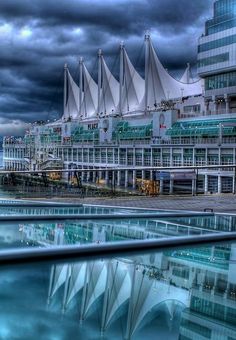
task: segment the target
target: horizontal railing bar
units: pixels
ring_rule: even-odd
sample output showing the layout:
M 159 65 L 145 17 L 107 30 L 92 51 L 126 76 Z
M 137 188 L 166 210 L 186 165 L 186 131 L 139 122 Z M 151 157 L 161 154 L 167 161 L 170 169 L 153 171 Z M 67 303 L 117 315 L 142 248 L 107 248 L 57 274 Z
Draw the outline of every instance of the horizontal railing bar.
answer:
M 91 168 L 83 169 L 62 169 L 40 170 L 2 170 L 0 171 L 0 175 L 3 174 L 9 174 L 7 173 L 15 174 L 19 174 L 48 173 L 55 172 L 62 173 L 73 172 L 75 171 L 80 172 L 84 172 L 88 171 L 92 172 L 103 171 L 112 171 L 139 170 L 155 171 L 170 170 L 176 170 L 174 171 L 183 170 L 188 170 L 219 169 L 236 168 L 236 164 L 232 164 L 222 165 L 219 164 L 215 165 L 211 165 L 181 166 L 175 167 L 177 166 L 160 166 L 162 167 L 154 166 L 146 166 L 148 167 L 142 166 L 119 167 L 112 168 L 114 167 L 98 167 L 95 169 L 89 169 Z M 94 166 L 92 167 L 96 166 L 92 164 L 88 166 Z
M 32 207 L 42 207 L 40 208 L 47 207 L 55 208 L 62 207 L 60 208 L 67 207 L 74 207 L 76 208 L 83 207 L 83 204 L 74 203 L 66 203 L 48 202 L 42 203 L 38 202 L 26 203 L 1 203 L 0 201 L 0 208 L 3 207 L 12 207 L 10 208 L 19 207 L 23 208 Z
M 81 215 L 75 214 L 70 214 L 66 215 L 60 214 L 31 215 L 10 215 L 0 216 L 0 221 L 15 221 L 19 222 L 30 221 L 34 222 L 36 221 L 40 222 L 41 221 L 49 221 L 54 220 L 52 221 L 69 220 L 97 220 L 132 219 L 151 219 L 156 218 L 154 219 L 169 218 L 183 217 L 204 216 L 214 216 L 214 213 L 195 212 L 197 213 L 177 213 L 173 214 L 163 213 L 150 213 L 120 214 L 116 215 L 108 214 L 79 214 Z
M 0 252 L 0 265 L 10 265 L 32 263 L 38 262 L 57 261 L 63 262 L 67 261 L 91 260 L 95 258 L 101 258 L 119 256 L 129 256 L 149 252 L 188 247 L 195 246 L 202 246 L 221 243 L 236 241 L 236 232 L 228 233 L 206 234 L 192 237 L 177 237 L 153 240 L 137 241 L 129 241 L 101 244 L 85 245 L 63 246 L 43 248 L 32 248 L 4 250 Z

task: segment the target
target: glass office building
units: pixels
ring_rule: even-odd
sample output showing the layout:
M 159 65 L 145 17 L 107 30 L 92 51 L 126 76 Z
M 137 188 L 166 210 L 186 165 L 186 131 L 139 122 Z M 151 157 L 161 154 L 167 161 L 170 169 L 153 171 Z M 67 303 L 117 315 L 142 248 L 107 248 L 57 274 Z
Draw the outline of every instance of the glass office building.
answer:
M 205 34 L 199 39 L 198 52 L 198 72 L 200 76 L 204 78 L 205 84 L 205 101 L 207 110 L 213 111 L 217 112 L 219 106 L 229 113 L 232 111 L 236 104 L 236 67 L 235 63 L 236 57 L 236 0 L 219 0 L 214 3 L 214 14 L 212 19 L 206 21 L 205 28 Z

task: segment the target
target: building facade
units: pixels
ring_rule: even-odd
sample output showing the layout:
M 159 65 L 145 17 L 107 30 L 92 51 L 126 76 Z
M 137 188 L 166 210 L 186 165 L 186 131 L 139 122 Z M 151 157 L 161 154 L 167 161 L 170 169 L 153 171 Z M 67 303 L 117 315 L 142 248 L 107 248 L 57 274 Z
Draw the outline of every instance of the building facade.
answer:
M 88 170 L 117 168 L 115 179 L 117 186 L 136 188 L 137 179 L 158 180 L 160 184 L 160 192 L 174 192 L 176 183 L 188 181 L 194 191 L 197 182 L 198 191 L 205 193 L 235 192 L 235 172 L 233 167 L 223 171 L 216 170 L 198 171 L 197 179 L 191 174 L 180 174 L 175 171 L 167 171 L 169 175 L 148 171 L 145 167 L 168 167 L 208 165 L 236 165 L 236 16 L 234 0 L 219 0 L 214 3 L 214 17 L 206 22 L 205 32 L 199 40 L 198 49 L 198 72 L 200 80 L 193 82 L 190 78 L 189 64 L 180 82 L 173 78 L 164 68 L 159 60 L 148 33 L 145 37 L 145 80 L 140 76 L 132 64 L 122 43 L 120 47 L 120 69 L 119 82 L 114 78 L 107 65 L 100 49 L 98 53 L 98 78 L 96 84 L 81 58 L 79 66 L 80 74 L 78 87 L 65 64 L 64 101 L 64 113 L 60 120 L 49 123 L 33 123 L 24 137 L 4 137 L 4 167 L 8 170 L 75 169 L 81 169 L 83 181 L 96 181 L 98 176 L 109 183 L 109 172 L 97 172 Z M 125 167 L 129 169 L 119 171 L 119 167 Z M 139 167 L 144 167 L 140 172 Z

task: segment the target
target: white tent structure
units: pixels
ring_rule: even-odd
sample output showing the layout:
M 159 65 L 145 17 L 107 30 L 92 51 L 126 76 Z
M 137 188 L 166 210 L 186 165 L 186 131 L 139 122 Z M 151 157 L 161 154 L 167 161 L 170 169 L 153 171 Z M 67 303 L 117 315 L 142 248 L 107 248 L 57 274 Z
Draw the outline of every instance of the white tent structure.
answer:
M 180 82 L 182 83 L 189 84 L 194 82 L 194 80 L 191 74 L 191 70 L 190 65 L 191 64 L 187 63 L 187 66 L 181 78 L 180 77 Z
M 78 117 L 80 110 L 80 89 L 75 82 L 70 74 L 69 69 L 68 71 L 67 65 L 65 65 L 64 74 L 64 114 L 63 112 L 62 120 L 66 120 L 70 118 L 75 119 Z
M 81 89 L 83 85 L 83 98 L 80 109 L 80 117 L 83 118 L 88 118 L 92 117 L 95 113 L 97 108 L 98 102 L 98 86 L 93 79 L 88 70 L 83 62 L 84 61 L 81 61 L 82 65 L 82 70 L 81 70 L 83 77 L 83 84 L 80 84 Z
M 156 109 L 164 101 L 172 100 L 174 101 L 180 98 L 194 96 L 202 94 L 202 85 L 200 80 L 195 82 L 191 81 L 190 70 L 189 63 L 183 75 L 179 81 L 172 77 L 165 69 L 161 63 L 155 51 L 149 34 L 145 34 L 145 81 L 137 72 L 131 62 L 125 49 L 123 44 L 121 44 L 120 51 L 120 78 L 118 82 L 112 74 L 107 65 L 100 49 L 98 53 L 98 85 L 92 78 L 82 59 L 80 61 L 80 86 L 78 87 L 72 78 L 66 66 L 65 73 L 64 110 L 63 119 L 80 119 L 95 118 L 96 116 L 103 117 L 115 113 L 124 114 L 137 111 L 148 111 Z
M 145 67 L 145 94 L 142 107 L 144 109 L 149 110 L 153 109 L 160 103 L 164 100 L 174 100 L 183 97 L 198 95 L 202 94 L 202 88 L 200 80 L 194 83 L 185 84 L 173 78 L 165 69 L 157 56 L 150 38 L 149 34 L 146 34 L 145 39 L 146 44 Z
M 121 114 L 123 113 L 132 112 L 139 109 L 143 96 L 144 98 L 145 86 L 145 82 L 135 69 L 131 62 L 125 49 L 122 43 L 121 45 L 120 52 L 120 64 L 121 62 L 120 71 L 120 94 L 119 105 L 117 109 Z
M 101 115 L 108 115 L 116 111 L 116 108 L 118 104 L 119 100 L 119 83 L 112 74 L 107 65 L 102 54 L 99 53 L 99 66 L 98 75 L 99 83 L 98 85 L 100 89 L 99 97 L 98 102 L 97 113 Z

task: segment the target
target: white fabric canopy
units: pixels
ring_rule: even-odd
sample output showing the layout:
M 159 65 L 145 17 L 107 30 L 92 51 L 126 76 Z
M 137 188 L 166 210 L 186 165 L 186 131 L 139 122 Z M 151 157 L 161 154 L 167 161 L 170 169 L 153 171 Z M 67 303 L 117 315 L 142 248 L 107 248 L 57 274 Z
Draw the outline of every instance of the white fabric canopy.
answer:
M 103 57 L 101 55 L 102 67 L 102 86 L 101 90 L 100 107 L 100 112 L 98 113 L 103 113 L 110 114 L 116 111 L 116 107 L 118 106 L 119 98 L 119 83 L 114 77 L 110 71 Z
M 84 118 L 88 118 L 94 115 L 96 111 L 98 103 L 98 87 L 88 71 L 88 70 L 84 64 L 83 65 L 83 70 L 84 90 L 84 94 L 81 107 L 81 116 Z
M 74 81 L 68 69 L 66 69 L 66 99 L 64 108 L 64 112 L 62 118 L 62 119 L 66 119 L 70 118 L 74 119 L 78 118 L 80 109 L 80 99 L 79 92 L 80 94 L 80 89 Z
M 127 113 L 125 112 L 133 111 L 138 109 L 141 103 L 145 90 L 145 82 L 138 73 L 135 69 L 131 62 L 125 49 L 124 50 L 124 82 L 122 85 L 122 95 L 121 106 L 119 103 L 118 111 L 121 107 L 121 112 Z

